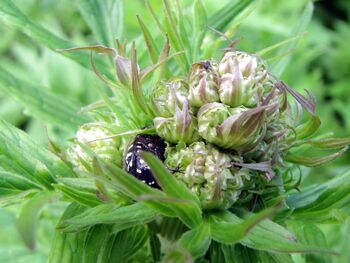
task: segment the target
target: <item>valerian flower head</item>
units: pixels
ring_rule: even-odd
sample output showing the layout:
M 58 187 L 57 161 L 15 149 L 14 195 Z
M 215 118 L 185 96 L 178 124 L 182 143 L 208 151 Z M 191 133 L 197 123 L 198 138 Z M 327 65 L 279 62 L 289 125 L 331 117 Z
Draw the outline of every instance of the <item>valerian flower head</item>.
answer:
M 198 196 L 202 207 L 205 209 L 227 209 L 238 200 L 242 188 L 244 184 L 244 180 L 249 179 L 249 173 L 248 169 L 234 168 L 231 163 L 232 159 L 238 158 L 221 152 L 211 144 L 207 145 L 203 142 L 195 142 L 187 147 L 181 146 L 167 148 L 167 157 L 165 164 L 169 167 L 176 170 L 175 176 L 186 184 L 189 189 Z
M 188 85 L 183 79 L 179 78 L 178 79 L 174 79 L 170 81 L 161 81 L 154 89 L 152 93 L 152 103 L 157 115 L 163 117 L 170 117 L 174 115 L 176 107 L 182 108 L 186 99 L 188 95 L 189 90 Z
M 214 102 L 219 102 L 218 86 L 219 82 L 219 76 L 217 72 L 217 64 L 213 61 L 203 61 L 196 63 L 191 66 L 190 75 L 190 80 L 189 82 L 190 86 L 189 95 L 189 99 L 190 105 L 194 107 L 198 107 L 198 108 L 207 103 Z
M 188 101 L 186 100 L 181 110 L 177 106 L 175 114 L 173 117 L 166 118 L 162 117 L 156 117 L 154 120 L 154 125 L 156 129 L 158 135 L 167 141 L 173 143 L 181 143 L 189 144 L 199 139 L 197 123 L 197 119 L 193 116 L 189 109 Z
M 219 64 L 219 68 L 218 71 L 221 77 L 219 88 L 219 94 L 221 102 L 233 107 L 241 106 L 252 107 L 257 105 L 263 92 L 264 87 L 264 82 L 267 76 L 267 71 L 266 66 L 262 60 L 256 56 L 240 51 L 236 51 L 232 52 L 227 52 Z
M 198 113 L 198 129 L 200 136 L 204 138 L 207 141 L 223 148 L 239 151 L 244 151 L 254 147 L 258 143 L 260 138 L 264 135 L 265 127 L 264 118 L 265 120 L 265 112 L 269 106 L 262 106 L 252 109 L 248 109 L 243 107 L 231 108 L 223 104 L 217 103 L 210 103 L 201 107 Z
M 122 165 L 122 159 L 121 140 L 118 138 L 107 138 L 112 135 L 111 131 L 102 125 L 102 123 L 88 123 L 81 126 L 78 130 L 76 134 L 76 142 L 73 146 L 68 149 L 68 155 L 70 156 L 73 163 L 78 170 L 86 171 L 90 169 L 92 165 L 92 156 L 82 146 L 82 144 L 86 145 L 92 153 L 102 160 L 111 163 L 118 165 Z

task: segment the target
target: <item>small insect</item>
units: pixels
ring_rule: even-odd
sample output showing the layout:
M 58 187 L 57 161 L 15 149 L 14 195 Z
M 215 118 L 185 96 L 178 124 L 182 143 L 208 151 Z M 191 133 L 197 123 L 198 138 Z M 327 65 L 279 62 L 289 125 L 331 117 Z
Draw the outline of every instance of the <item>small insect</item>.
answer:
M 210 69 L 211 65 L 210 61 L 201 61 L 203 62 L 199 62 L 206 70 Z
M 149 166 L 147 164 L 140 156 L 141 151 L 145 151 L 153 153 L 157 157 L 162 161 L 166 160 L 165 159 L 165 153 L 166 145 L 163 139 L 156 135 L 152 135 L 140 134 L 136 136 L 134 141 L 129 148 L 125 156 L 124 161 L 124 167 L 126 171 L 134 176 L 138 179 L 152 187 L 156 188 L 160 188 L 160 187 L 153 176 Z

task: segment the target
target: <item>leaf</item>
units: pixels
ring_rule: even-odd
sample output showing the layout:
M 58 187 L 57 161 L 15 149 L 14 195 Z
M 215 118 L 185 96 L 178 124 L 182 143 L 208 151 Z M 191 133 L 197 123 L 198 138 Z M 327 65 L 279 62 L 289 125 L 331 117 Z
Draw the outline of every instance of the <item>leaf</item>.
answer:
M 40 213 L 43 208 L 47 203 L 51 202 L 57 198 L 57 194 L 53 192 L 44 191 L 46 192 L 41 192 L 37 194 L 25 203 L 20 213 L 19 217 L 17 221 L 17 228 L 24 241 L 26 245 L 29 249 L 34 250 L 35 248 L 35 240 L 36 230 L 39 219 Z
M 53 189 L 51 185 L 54 181 L 54 178 L 58 175 L 64 177 L 66 176 L 75 177 L 75 174 L 67 164 L 46 149 L 36 144 L 27 134 L 4 121 L 0 121 L 0 166 L 6 171 L 18 174 L 49 189 Z
M 259 263 L 294 263 L 290 255 L 277 253 L 270 253 L 263 251 L 255 250 L 239 244 L 235 245 L 221 245 L 222 250 L 225 258 L 225 262 L 236 263 L 247 262 L 254 263 L 258 262 Z
M 144 201 L 145 203 L 164 215 L 169 216 L 174 216 L 174 212 L 170 209 L 166 203 L 164 203 L 166 197 L 164 193 L 156 189 L 152 188 L 140 181 L 130 174 L 126 172 L 122 169 L 114 165 L 101 165 L 102 168 L 106 175 L 113 182 L 113 186 L 119 191 L 125 195 L 137 201 Z M 150 197 L 146 200 L 142 200 L 145 196 Z
M 256 1 L 252 0 L 240 0 L 238 1 L 231 1 L 228 3 L 218 11 L 209 18 L 208 23 L 209 26 L 214 28 L 219 31 L 226 31 L 231 22 L 245 9 L 254 2 Z
M 76 46 L 76 45 L 55 35 L 40 25 L 36 24 L 32 21 L 26 16 L 9 0 L 2 0 L 0 3 L 0 18 L 7 24 L 13 28 L 16 28 L 47 47 L 52 50 L 70 48 Z M 90 69 L 90 64 L 89 57 L 81 54 L 89 54 L 87 53 L 61 53 L 65 56 L 72 59 L 86 68 Z M 97 59 L 96 63 L 101 71 L 106 75 L 111 78 L 113 77 L 105 63 L 101 59 Z
M 194 227 L 199 225 L 201 221 L 201 211 L 198 198 L 182 183 L 176 180 L 174 176 L 170 174 L 161 161 L 152 154 L 147 152 L 142 152 L 141 155 L 142 157 L 147 163 L 150 166 L 154 176 L 164 192 L 170 197 L 175 198 L 182 200 L 188 201 L 185 206 L 180 204 L 173 203 L 169 205 L 179 217 L 186 225 L 190 227 Z
M 48 260 L 49 263 L 59 263 L 63 262 L 68 263 L 80 263 L 83 256 L 83 247 L 86 239 L 87 231 L 83 231 L 76 233 L 63 233 L 59 231 L 56 232 L 50 252 Z M 71 203 L 66 209 L 63 214 L 60 220 L 61 221 L 71 217 L 84 211 L 84 207 L 76 203 Z
M 288 231 L 280 225 L 269 220 L 264 220 L 252 229 L 239 243 L 253 249 L 261 250 L 273 253 L 320 253 L 337 254 L 332 251 L 313 247 L 297 242 L 296 238 Z M 233 236 L 237 235 L 233 232 L 232 232 L 234 228 L 231 226 L 234 224 L 238 225 L 245 224 L 244 220 L 231 213 L 225 212 L 216 215 L 215 220 L 220 224 L 224 226 L 228 225 L 228 226 L 232 227 L 232 231 L 225 233 L 222 229 L 221 234 L 215 236 L 227 242 L 230 241 L 225 235 L 229 233 Z
M 104 0 L 103 2 L 95 0 L 80 0 L 76 3 L 84 19 L 91 29 L 99 43 L 109 46 L 113 46 L 115 38 L 120 38 L 123 31 L 123 1 Z
M 209 247 L 211 242 L 210 233 L 210 226 L 207 222 L 203 222 L 201 225 L 191 230 L 190 230 L 183 234 L 179 241 L 180 245 L 190 252 L 194 259 L 204 256 L 207 251 Z
M 138 14 L 137 16 L 138 22 L 144 37 L 148 50 L 149 53 L 153 64 L 157 63 L 158 58 L 160 53 L 154 39 L 153 38 L 148 27 L 146 25 L 142 20 Z
M 335 159 L 342 155 L 348 148 L 347 146 L 335 153 L 320 157 L 313 157 L 299 156 L 291 154 L 288 154 L 285 159 L 288 162 L 294 163 L 302 165 L 309 167 L 313 167 L 322 165 L 334 160 Z
M 310 186 L 299 193 L 291 193 L 286 201 L 293 212 L 291 213 L 290 217 L 294 219 L 312 222 L 324 222 L 338 220 L 337 215 L 335 212 L 336 209 L 342 209 L 343 206 L 348 204 L 350 200 L 350 172 L 347 172 L 324 183 Z
M 230 213 L 230 212 L 215 214 L 210 217 L 210 231 L 211 235 L 214 240 L 224 244 L 234 244 L 240 241 L 258 224 L 263 220 L 270 216 L 276 212 L 276 208 L 268 208 L 257 214 L 254 214 L 248 218 L 240 221 L 235 215 Z M 239 223 L 233 222 L 225 222 L 226 217 L 234 218 L 238 219 Z
M 317 140 L 314 139 L 302 141 L 296 143 L 297 147 L 299 145 L 308 144 L 308 145 L 322 149 L 332 149 L 343 148 L 344 146 L 348 146 L 350 143 L 350 137 L 345 137 L 343 138 L 329 138 Z
M 114 224 L 111 232 L 118 232 L 125 229 L 141 224 L 145 224 L 155 219 L 157 213 L 152 209 L 148 207 L 141 203 L 134 203 L 136 204 L 128 205 L 123 207 L 113 204 L 102 204 L 93 208 L 87 209 L 81 214 L 75 216 L 66 220 L 62 221 L 58 226 L 59 229 L 68 232 L 75 231 L 79 231 L 84 228 L 98 224 Z
M 12 96 L 20 103 L 24 106 L 30 115 L 50 123 L 55 126 L 63 128 L 70 132 L 74 132 L 80 124 L 87 122 L 89 119 L 81 115 L 76 115 L 79 110 L 79 106 L 75 105 L 66 98 L 59 97 L 58 95 L 52 93 L 46 89 L 37 87 L 32 84 L 21 81 L 2 68 L 0 66 L 0 89 L 10 96 Z
M 313 12 L 314 7 L 312 2 L 308 1 L 304 10 L 300 17 L 299 22 L 295 27 L 292 32 L 291 36 L 298 36 L 304 33 L 304 32 L 311 20 Z M 283 58 L 276 62 L 271 65 L 270 70 L 273 73 L 278 77 L 280 77 L 289 63 L 291 59 L 291 55 L 287 55 L 289 56 L 284 56 Z M 278 54 L 282 54 L 289 50 L 294 50 L 296 47 L 298 43 L 299 38 L 296 38 L 294 41 L 290 42 L 286 45 L 282 46 L 278 52 Z

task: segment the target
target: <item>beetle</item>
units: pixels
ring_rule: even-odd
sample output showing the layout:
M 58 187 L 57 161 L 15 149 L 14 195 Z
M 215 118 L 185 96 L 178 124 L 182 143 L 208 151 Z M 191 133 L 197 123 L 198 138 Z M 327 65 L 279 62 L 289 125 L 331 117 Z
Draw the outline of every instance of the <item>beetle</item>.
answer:
M 140 154 L 143 150 L 149 152 L 153 154 L 163 162 L 164 162 L 165 158 L 165 154 L 166 144 L 164 140 L 160 137 L 156 135 L 138 134 L 135 139 L 128 149 L 125 155 L 124 160 L 124 169 L 138 179 L 152 187 L 160 189 L 159 185 L 152 174 L 150 168 L 145 161 L 141 158 Z

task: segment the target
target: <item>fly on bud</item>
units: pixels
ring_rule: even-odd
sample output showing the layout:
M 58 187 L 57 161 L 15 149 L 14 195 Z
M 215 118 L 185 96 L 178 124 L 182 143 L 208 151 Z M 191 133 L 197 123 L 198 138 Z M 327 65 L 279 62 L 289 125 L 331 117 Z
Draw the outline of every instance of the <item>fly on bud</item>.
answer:
M 196 63 L 191 66 L 190 75 L 190 79 L 189 84 L 190 82 L 189 99 L 190 105 L 194 107 L 198 107 L 198 108 L 207 103 L 214 102 L 218 102 L 219 100 L 218 88 L 219 80 L 219 76 L 217 72 L 217 64 L 212 61 L 203 61 Z
M 168 82 L 164 81 L 160 82 L 155 88 L 152 93 L 152 103 L 155 110 L 158 116 L 165 117 L 170 117 L 174 115 L 176 107 L 182 108 L 186 99 L 188 95 L 188 84 L 184 80 L 179 78 L 180 79 L 174 79 Z
M 197 124 L 197 120 L 191 113 L 189 109 L 188 101 L 186 99 L 181 111 L 177 106 L 176 111 L 174 116 L 169 118 L 157 117 L 154 120 L 154 125 L 156 129 L 158 135 L 167 141 L 171 143 L 178 143 L 183 142 L 181 143 L 189 144 L 199 139 Z
M 243 52 L 235 51 L 233 52 L 227 52 L 219 64 L 219 68 L 218 70 L 221 77 L 219 88 L 219 94 L 221 102 L 233 107 L 243 106 L 250 107 L 256 106 L 259 101 L 263 88 L 264 82 L 267 76 L 266 66 L 262 60 L 256 56 Z

